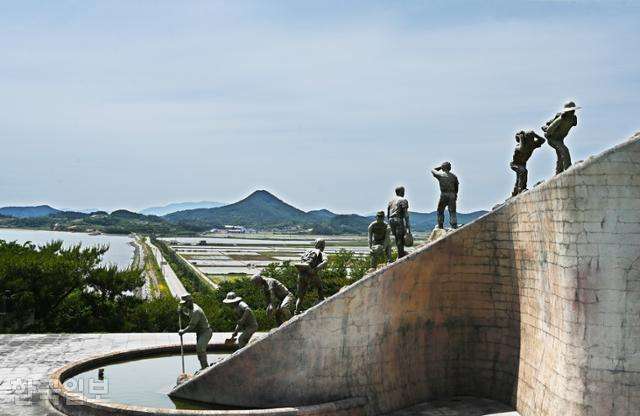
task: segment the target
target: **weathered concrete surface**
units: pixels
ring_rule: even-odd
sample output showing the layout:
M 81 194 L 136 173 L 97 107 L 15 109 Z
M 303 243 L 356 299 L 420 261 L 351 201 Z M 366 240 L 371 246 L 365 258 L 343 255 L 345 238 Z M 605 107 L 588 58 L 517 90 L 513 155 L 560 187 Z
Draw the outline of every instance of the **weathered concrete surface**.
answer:
M 293 320 L 263 339 L 175 389 L 174 396 L 233 405 L 264 407 L 311 404 L 351 397 L 367 397 L 367 414 L 382 414 L 430 399 L 461 395 L 489 398 L 513 405 L 523 416 L 556 415 L 640 415 L 640 188 L 640 134 L 631 140 L 580 164 L 512 200 L 478 220 L 417 251 L 406 258 L 367 277 Z
M 454 397 L 451 398 L 418 404 L 409 408 L 401 409 L 385 415 L 386 416 L 486 416 L 519 416 L 517 412 L 513 411 L 510 407 L 504 404 L 487 399 L 481 399 L 470 397 Z

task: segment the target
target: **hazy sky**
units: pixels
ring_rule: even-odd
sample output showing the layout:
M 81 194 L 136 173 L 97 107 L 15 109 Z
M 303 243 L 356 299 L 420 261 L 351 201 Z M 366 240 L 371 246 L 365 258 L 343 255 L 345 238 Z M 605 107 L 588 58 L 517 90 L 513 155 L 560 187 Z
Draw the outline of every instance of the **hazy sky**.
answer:
M 47 203 L 57 207 L 137 210 L 152 205 L 191 200 L 236 201 L 256 189 L 267 189 L 302 209 L 328 208 L 340 212 L 370 212 L 383 208 L 397 184 L 405 184 L 412 210 L 434 211 L 438 186 L 427 170 L 449 159 L 461 182 L 458 209 L 463 212 L 491 207 L 509 196 L 516 175 L 508 168 L 517 130 L 538 128 L 570 98 L 583 107 L 567 140 L 574 160 L 584 159 L 626 139 L 640 128 L 640 2 L 630 1 L 297 1 L 18 1 L 0 0 L 0 205 Z M 530 185 L 553 174 L 555 153 L 545 144 L 530 160 Z

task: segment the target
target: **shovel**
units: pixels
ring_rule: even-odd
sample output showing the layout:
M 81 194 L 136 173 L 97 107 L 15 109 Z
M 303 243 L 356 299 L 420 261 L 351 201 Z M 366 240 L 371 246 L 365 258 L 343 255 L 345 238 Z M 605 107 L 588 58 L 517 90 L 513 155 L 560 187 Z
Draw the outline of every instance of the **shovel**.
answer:
M 178 375 L 177 380 L 177 384 L 180 384 L 190 378 L 190 375 L 189 375 L 185 373 L 184 354 L 183 337 L 181 333 L 180 336 L 180 343 L 182 370 L 182 372 Z M 182 329 L 181 316 L 181 309 L 179 306 L 178 310 L 178 314 L 179 328 Z

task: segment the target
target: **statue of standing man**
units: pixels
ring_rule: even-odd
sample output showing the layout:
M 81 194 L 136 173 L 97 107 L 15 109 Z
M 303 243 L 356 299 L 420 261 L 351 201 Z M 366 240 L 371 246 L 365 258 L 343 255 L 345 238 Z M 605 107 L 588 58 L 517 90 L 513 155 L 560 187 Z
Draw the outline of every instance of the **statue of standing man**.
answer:
M 324 253 L 325 245 L 325 240 L 321 239 L 315 239 L 315 248 L 307 250 L 301 257 L 300 262 L 294 264 L 298 269 L 297 292 L 297 299 L 294 314 L 300 313 L 303 301 L 309 286 L 316 288 L 318 295 L 318 301 L 324 300 L 323 286 L 319 271 L 327 265 L 328 259 Z
M 516 134 L 515 138 L 517 143 L 510 166 L 513 171 L 516 172 L 516 182 L 511 196 L 515 196 L 520 193 L 527 190 L 528 172 L 526 165 L 534 150 L 544 145 L 545 139 L 541 137 L 532 131 L 521 131 Z
M 407 199 L 404 198 L 405 193 L 405 189 L 402 185 L 395 189 L 396 196 L 388 203 L 387 214 L 392 233 L 394 237 L 398 252 L 398 258 L 404 257 L 407 254 L 404 249 L 405 234 L 410 233 L 409 212 L 409 207 Z
M 195 331 L 197 340 L 196 349 L 196 353 L 202 370 L 203 369 L 208 367 L 207 354 L 207 347 L 212 335 L 212 331 L 204 312 L 198 305 L 194 303 L 190 294 L 182 294 L 180 302 L 180 312 L 188 315 L 190 319 L 189 323 L 187 327 L 179 330 L 179 335 L 182 336 L 185 332 Z
M 450 223 L 452 228 L 457 228 L 457 214 L 456 212 L 457 196 L 459 188 L 459 182 L 457 176 L 451 172 L 451 163 L 447 161 L 432 170 L 431 171 L 432 175 L 438 180 L 441 193 L 437 208 L 437 212 L 438 228 L 443 229 L 444 227 L 444 211 L 445 207 L 448 207 L 450 218 Z
M 572 127 L 577 125 L 577 117 L 574 111 L 581 107 L 576 107 L 574 102 L 570 101 L 564 105 L 564 109 L 557 113 L 554 118 L 550 120 L 542 127 L 548 144 L 555 150 L 557 155 L 556 174 L 563 172 L 572 165 L 569 150 L 563 142 Z
M 387 264 L 391 262 L 391 245 L 390 238 L 391 230 L 385 221 L 385 215 L 384 211 L 378 211 L 376 215 L 376 220 L 369 225 L 368 230 L 368 244 L 370 252 L 371 262 L 371 267 L 375 269 L 381 257 L 385 256 Z

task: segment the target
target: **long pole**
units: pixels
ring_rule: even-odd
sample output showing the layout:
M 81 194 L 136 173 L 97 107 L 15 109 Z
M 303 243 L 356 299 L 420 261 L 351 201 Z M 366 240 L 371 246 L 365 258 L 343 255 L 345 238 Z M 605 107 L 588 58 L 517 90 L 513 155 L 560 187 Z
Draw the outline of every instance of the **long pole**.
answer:
M 181 354 L 182 370 L 182 374 L 185 374 L 184 353 L 183 340 L 183 338 L 182 334 L 180 334 Z M 182 329 L 181 316 L 181 307 L 178 308 L 179 327 L 180 331 Z

